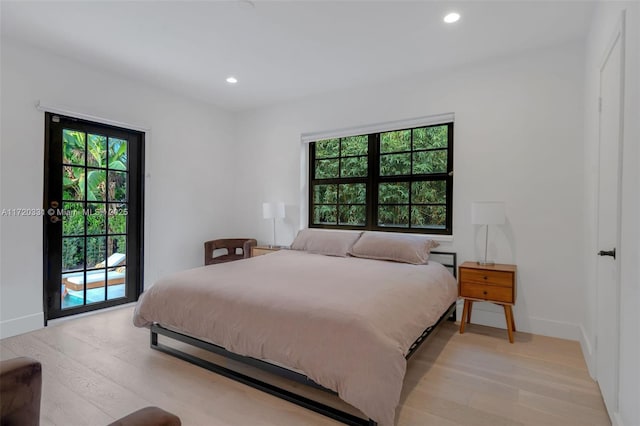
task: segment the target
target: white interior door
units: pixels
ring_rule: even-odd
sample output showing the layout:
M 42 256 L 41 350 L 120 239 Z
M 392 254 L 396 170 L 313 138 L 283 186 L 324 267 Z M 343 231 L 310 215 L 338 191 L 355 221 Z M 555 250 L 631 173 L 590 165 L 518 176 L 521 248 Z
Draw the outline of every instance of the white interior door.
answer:
M 600 71 L 599 175 L 598 198 L 598 224 L 597 235 L 599 255 L 597 257 L 597 329 L 596 354 L 597 364 L 596 375 L 610 418 L 618 411 L 619 351 L 619 254 L 615 256 L 615 251 L 619 244 L 621 165 L 621 145 L 622 127 L 624 51 L 623 46 L 623 28 L 622 23 L 616 32 L 614 39 L 607 52 Z

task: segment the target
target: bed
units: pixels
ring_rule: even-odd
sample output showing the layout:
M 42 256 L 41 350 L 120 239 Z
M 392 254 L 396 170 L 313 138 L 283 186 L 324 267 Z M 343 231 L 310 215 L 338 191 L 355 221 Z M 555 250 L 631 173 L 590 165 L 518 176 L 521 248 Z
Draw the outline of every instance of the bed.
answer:
M 151 346 L 348 424 L 393 425 L 405 373 L 407 360 L 435 327 L 454 312 L 457 288 L 455 279 L 448 268 L 435 261 L 417 265 L 361 258 L 329 256 L 294 250 L 282 250 L 269 255 L 184 271 L 159 281 L 142 295 L 135 309 L 134 322 L 135 326 L 151 328 Z M 369 417 L 363 419 L 213 364 L 159 343 L 158 333 L 334 393 Z M 452 265 L 455 272 L 455 254 Z

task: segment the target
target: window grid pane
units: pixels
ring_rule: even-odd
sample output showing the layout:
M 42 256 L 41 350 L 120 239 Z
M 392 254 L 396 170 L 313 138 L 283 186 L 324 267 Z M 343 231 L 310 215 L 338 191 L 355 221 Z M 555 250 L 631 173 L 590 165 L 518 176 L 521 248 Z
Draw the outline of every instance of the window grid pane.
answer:
M 342 228 L 358 228 L 413 232 L 451 234 L 451 224 L 452 152 L 452 139 L 453 122 L 440 125 L 331 139 L 310 144 L 310 153 L 314 166 L 310 173 L 310 226 Z M 373 162 L 377 174 L 372 173 L 369 166 Z

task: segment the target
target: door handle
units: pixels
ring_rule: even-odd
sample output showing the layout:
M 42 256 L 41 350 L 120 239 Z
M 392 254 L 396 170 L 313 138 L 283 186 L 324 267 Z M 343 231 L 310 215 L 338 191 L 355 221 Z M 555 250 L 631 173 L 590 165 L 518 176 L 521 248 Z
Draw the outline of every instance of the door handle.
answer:
M 616 250 L 614 247 L 612 250 L 606 251 L 602 250 L 597 253 L 600 256 L 610 256 L 614 258 L 615 260 L 616 256 Z
M 58 213 L 59 202 L 57 201 L 51 201 L 50 203 L 50 207 L 47 211 L 50 217 L 50 222 L 56 224 L 54 223 L 58 223 L 61 219 L 56 213 Z

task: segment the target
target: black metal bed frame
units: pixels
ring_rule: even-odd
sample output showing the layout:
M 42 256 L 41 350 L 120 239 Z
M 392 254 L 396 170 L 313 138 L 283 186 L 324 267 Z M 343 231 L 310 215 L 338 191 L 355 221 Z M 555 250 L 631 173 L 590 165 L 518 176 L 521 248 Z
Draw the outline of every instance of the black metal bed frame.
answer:
M 150 328 L 150 344 L 151 348 L 165 353 L 267 393 L 351 426 L 377 426 L 377 422 L 370 419 L 364 419 L 330 406 L 238 372 L 158 342 L 158 334 L 230 359 L 314 388 L 336 395 L 337 393 L 313 381 L 305 375 L 271 363 L 254 358 L 240 355 L 229 351 L 220 346 L 171 330 L 154 323 Z M 456 303 L 455 301 L 435 324 L 426 328 L 421 335 L 411 346 L 405 358 L 408 360 L 419 348 L 439 325 L 446 320 L 455 321 Z M 457 262 L 456 253 L 440 252 L 431 252 L 436 255 L 452 256 L 452 263 L 444 265 L 453 270 L 453 275 L 456 276 Z

